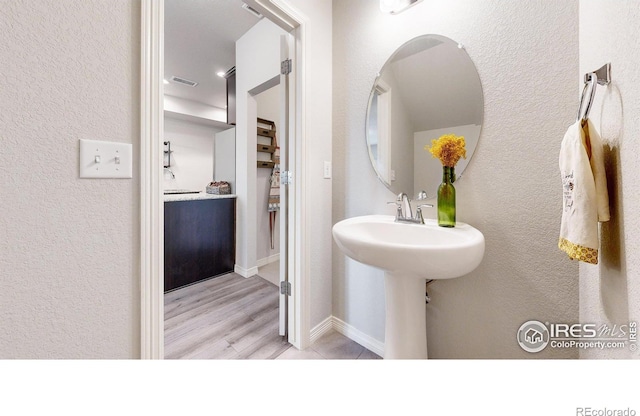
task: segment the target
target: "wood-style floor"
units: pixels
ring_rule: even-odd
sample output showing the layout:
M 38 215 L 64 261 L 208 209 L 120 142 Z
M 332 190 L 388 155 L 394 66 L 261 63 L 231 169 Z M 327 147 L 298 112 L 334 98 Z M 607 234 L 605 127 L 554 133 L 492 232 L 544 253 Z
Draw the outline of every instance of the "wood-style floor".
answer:
M 335 359 L 339 358 L 354 359 L 374 359 L 380 357 L 335 331 L 326 334 L 312 346 L 304 351 L 299 351 L 283 339 L 278 333 L 278 314 L 279 296 L 277 286 L 257 276 L 250 278 L 244 278 L 234 273 L 200 282 L 165 294 L 165 358 L 170 359 Z

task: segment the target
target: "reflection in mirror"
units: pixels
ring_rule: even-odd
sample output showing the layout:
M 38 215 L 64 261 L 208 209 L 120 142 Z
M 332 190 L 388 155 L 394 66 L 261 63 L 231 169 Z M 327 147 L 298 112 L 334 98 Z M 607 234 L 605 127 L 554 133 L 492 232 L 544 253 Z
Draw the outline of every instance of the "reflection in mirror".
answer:
M 370 150 L 376 163 L 376 169 L 382 180 L 388 183 L 391 179 L 390 175 L 391 169 L 390 153 L 389 149 L 391 136 L 390 125 L 390 97 L 391 95 L 388 87 L 382 80 L 376 85 L 372 95 L 371 112 L 369 130 L 371 133 Z
M 468 164 L 474 152 L 480 135 L 484 105 L 480 78 L 473 63 L 462 46 L 448 38 L 437 35 L 426 35 L 415 38 L 401 46 L 384 65 L 373 86 L 369 101 L 366 126 L 367 143 L 371 162 L 380 180 L 395 194 L 405 192 L 413 197 L 424 189 L 430 198 L 434 197 L 442 176 L 442 164 L 423 148 L 443 134 L 453 134 L 466 137 L 467 159 L 461 159 L 456 167 L 458 179 Z

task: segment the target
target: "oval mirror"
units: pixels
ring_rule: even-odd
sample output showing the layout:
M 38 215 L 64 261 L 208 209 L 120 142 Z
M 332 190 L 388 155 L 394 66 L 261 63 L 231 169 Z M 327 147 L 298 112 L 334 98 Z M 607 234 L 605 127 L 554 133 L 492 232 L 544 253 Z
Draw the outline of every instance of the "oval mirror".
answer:
M 460 178 L 471 158 L 479 140 L 483 117 L 484 101 L 480 79 L 474 64 L 462 46 L 447 37 L 436 35 L 425 35 L 414 38 L 397 49 L 384 65 L 375 81 L 369 99 L 366 124 L 366 139 L 371 162 L 380 180 L 395 194 L 404 192 L 414 199 L 420 191 L 426 191 L 428 197 L 433 198 L 442 179 L 442 164 L 424 147 L 445 133 L 465 137 L 466 147 L 466 159 L 461 159 L 456 166 L 456 177 Z

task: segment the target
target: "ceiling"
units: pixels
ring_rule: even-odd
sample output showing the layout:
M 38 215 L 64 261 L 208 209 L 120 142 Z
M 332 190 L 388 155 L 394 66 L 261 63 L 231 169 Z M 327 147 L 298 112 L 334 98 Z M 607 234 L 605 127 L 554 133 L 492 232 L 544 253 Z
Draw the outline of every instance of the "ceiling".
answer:
M 235 65 L 235 42 L 260 20 L 243 8 L 241 0 L 165 0 L 165 79 L 170 83 L 164 85 L 165 94 L 182 98 L 221 108 L 226 107 L 226 80 L 216 75 L 219 71 L 226 72 Z M 170 81 L 172 75 L 199 83 L 196 87 L 192 87 Z

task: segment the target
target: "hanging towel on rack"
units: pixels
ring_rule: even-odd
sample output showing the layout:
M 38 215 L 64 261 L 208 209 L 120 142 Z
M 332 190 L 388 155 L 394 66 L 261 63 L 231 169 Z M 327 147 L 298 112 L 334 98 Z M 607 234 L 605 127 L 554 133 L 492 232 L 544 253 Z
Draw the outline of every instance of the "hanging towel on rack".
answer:
M 563 207 L 560 234 L 558 247 L 572 259 L 583 261 L 592 264 L 597 264 L 599 243 L 598 232 L 598 222 L 608 221 L 610 217 L 608 196 L 603 151 L 600 137 L 592 122 L 588 119 L 578 121 L 569 127 L 562 142 L 559 158 L 559 165 L 561 174 L 563 190 Z

